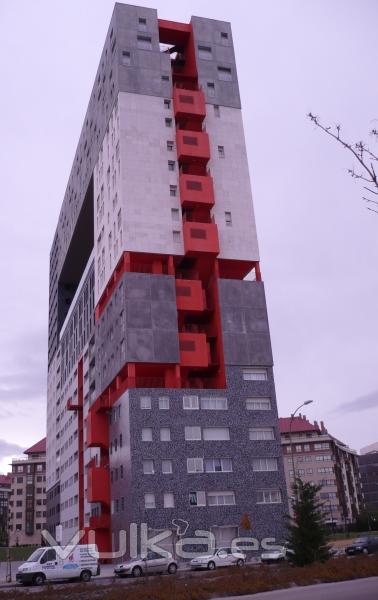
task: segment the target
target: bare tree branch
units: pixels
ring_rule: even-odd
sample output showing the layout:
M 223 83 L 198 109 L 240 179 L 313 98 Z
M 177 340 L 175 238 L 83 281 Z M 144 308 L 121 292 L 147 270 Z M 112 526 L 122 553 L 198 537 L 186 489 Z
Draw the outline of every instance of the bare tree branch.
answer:
M 378 195 L 378 178 L 376 173 L 378 158 L 362 140 L 353 144 L 348 142 L 341 137 L 341 124 L 336 124 L 333 129 L 332 126 L 326 126 L 321 123 L 318 117 L 310 112 L 307 116 L 312 122 L 316 126 L 334 139 L 352 154 L 362 168 L 362 172 L 356 172 L 354 167 L 348 169 L 348 173 L 354 178 L 367 183 L 375 189 L 369 189 L 371 188 L 363 185 L 364 189 L 373 194 Z M 370 135 L 374 137 L 378 140 L 378 129 L 372 129 Z M 362 198 L 368 202 L 376 202 L 364 197 Z M 378 213 L 376 210 L 370 207 L 365 207 L 372 211 Z

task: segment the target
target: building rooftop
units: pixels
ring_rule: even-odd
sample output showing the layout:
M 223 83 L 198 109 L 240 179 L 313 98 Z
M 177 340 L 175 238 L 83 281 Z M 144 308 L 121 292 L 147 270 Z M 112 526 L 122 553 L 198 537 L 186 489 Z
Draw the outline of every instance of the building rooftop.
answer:
M 46 437 L 41 440 L 29 448 L 24 451 L 24 454 L 36 454 L 45 453 L 46 451 Z
M 300 414 L 300 415 L 293 418 L 292 428 L 291 429 L 292 433 L 310 432 L 314 432 L 321 433 L 321 429 L 316 421 L 312 424 L 305 416 Z M 290 425 L 291 417 L 280 417 L 279 422 L 280 434 L 285 434 L 290 432 Z
M 0 474 L 0 486 L 10 486 L 11 484 L 11 475 L 4 475 Z

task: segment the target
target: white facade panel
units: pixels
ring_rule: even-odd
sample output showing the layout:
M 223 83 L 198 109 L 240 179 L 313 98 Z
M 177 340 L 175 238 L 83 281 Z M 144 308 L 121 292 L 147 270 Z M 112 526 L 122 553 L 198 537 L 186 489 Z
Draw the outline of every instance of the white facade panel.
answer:
M 209 135 L 211 156 L 209 164 L 210 171 L 214 181 L 215 203 L 212 213 L 218 228 L 220 247 L 219 258 L 224 259 L 259 261 L 258 245 L 247 157 L 241 111 L 235 108 L 220 106 L 218 117 L 213 105 L 206 104 L 206 130 Z

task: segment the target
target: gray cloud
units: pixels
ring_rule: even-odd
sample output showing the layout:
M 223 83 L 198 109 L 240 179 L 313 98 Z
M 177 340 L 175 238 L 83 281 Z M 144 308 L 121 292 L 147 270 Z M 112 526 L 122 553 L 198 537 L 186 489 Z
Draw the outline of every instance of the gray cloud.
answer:
M 12 443 L 10 443 L 4 440 L 0 440 L 0 462 L 7 458 L 9 458 L 15 456 L 22 455 L 24 450 L 24 449 L 17 445 Z
M 378 389 L 372 392 L 363 396 L 359 397 L 352 401 L 341 404 L 331 411 L 333 413 L 347 413 L 363 411 L 378 408 Z

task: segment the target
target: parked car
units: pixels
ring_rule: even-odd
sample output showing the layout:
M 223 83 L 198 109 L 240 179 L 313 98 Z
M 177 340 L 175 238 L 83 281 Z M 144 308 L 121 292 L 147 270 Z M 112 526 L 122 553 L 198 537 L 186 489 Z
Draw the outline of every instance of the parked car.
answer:
M 208 554 L 194 558 L 190 561 L 191 569 L 205 569 L 212 570 L 219 567 L 234 565 L 240 567 L 244 566 L 246 559 L 246 555 L 239 550 L 226 547 L 222 548 L 217 548 L 213 550 Z
M 157 553 L 149 550 L 145 558 L 140 557 L 124 562 L 116 567 L 114 570 L 115 575 L 122 577 L 130 575 L 134 577 L 140 577 L 144 575 L 162 573 L 175 574 L 178 567 L 177 563 L 169 552 L 165 552 Z
M 282 562 L 285 560 L 289 560 L 294 553 L 294 551 L 285 543 L 280 547 L 276 549 L 268 550 L 261 554 L 261 562 L 266 564 L 270 564 Z
M 46 581 L 70 579 L 79 579 L 85 582 L 90 581 L 91 577 L 100 574 L 100 567 L 97 557 L 97 547 L 94 545 L 79 545 L 71 548 L 64 548 L 65 553 L 69 551 L 66 558 L 61 558 L 60 553 L 63 549 L 59 547 L 42 547 L 35 550 L 24 564 L 18 568 L 16 576 L 16 581 L 26 585 L 30 584 L 41 585 Z
M 367 554 L 378 552 L 378 536 L 364 536 L 356 539 L 352 544 L 348 545 L 345 549 L 346 555 L 353 555 L 362 553 Z

